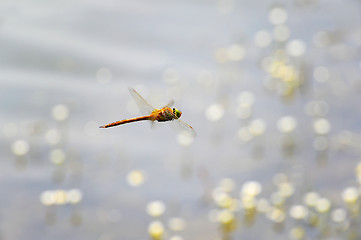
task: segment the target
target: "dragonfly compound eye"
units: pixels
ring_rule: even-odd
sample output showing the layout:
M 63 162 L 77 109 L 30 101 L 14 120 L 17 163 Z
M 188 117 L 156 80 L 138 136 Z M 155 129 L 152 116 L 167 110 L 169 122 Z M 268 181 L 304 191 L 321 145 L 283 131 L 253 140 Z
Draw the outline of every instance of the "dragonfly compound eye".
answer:
M 173 108 L 173 112 L 174 114 L 177 118 L 177 119 L 181 117 L 182 113 L 182 112 L 175 108 Z

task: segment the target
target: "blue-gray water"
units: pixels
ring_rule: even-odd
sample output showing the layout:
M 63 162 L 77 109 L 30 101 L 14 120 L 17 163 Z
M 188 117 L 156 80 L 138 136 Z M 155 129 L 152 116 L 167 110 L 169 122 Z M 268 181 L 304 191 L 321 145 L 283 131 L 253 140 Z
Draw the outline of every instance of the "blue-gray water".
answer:
M 304 0 L 290 1 L 244 1 L 228 0 L 206 1 L 23 1 L 1 0 L 0 5 L 0 145 L 1 150 L 0 185 L 0 239 L 150 239 L 147 226 L 156 219 L 163 223 L 165 233 L 161 239 L 298 239 L 297 230 L 304 231 L 304 239 L 360 239 L 360 188 L 361 122 L 361 3 L 355 0 L 339 1 Z M 154 106 L 161 107 L 173 99 L 183 112 L 182 119 L 196 130 L 197 136 L 190 145 L 177 139 L 177 133 L 161 122 L 153 130 L 148 123 L 142 122 L 106 129 L 97 129 L 101 125 L 138 115 L 128 90 L 129 86 L 135 88 Z M 257 181 L 263 188 L 254 200 L 265 199 L 273 206 L 263 213 L 258 209 L 249 214 L 239 193 L 246 182 Z M 216 200 L 220 182 L 225 178 L 233 180 L 235 187 L 228 195 L 240 206 L 228 209 Z M 83 194 L 80 202 L 72 204 L 61 198 L 47 206 L 42 198 L 47 191 L 69 192 L 72 188 Z M 312 190 L 330 201 L 332 207 L 324 213 L 304 203 L 304 196 Z M 277 186 L 279 176 L 287 177 L 286 183 L 295 189 L 280 205 L 271 196 L 282 191 Z M 147 213 L 147 203 L 160 200 L 165 206 L 165 212 L 156 218 Z M 127 177 L 134 169 L 145 173 L 144 183 L 135 188 L 127 182 Z M 296 205 L 306 206 L 308 216 L 296 220 L 290 211 Z M 186 227 L 178 233 L 168 222 L 175 217 L 183 219 Z M 295 128 L 286 133 L 279 131 L 290 122 L 279 120 L 287 115 L 297 122 Z M 346 189 L 357 190 L 357 201 L 345 204 Z M 222 208 L 234 214 L 234 219 L 222 226 Z M 311 213 L 316 213 L 318 224 L 310 224 Z M 253 101 L 239 99 L 242 93 L 252 97 Z M 277 209 L 285 216 L 283 220 L 276 217 Z M 339 212 L 346 213 L 346 218 L 337 217 Z M 244 216 L 255 216 L 254 223 Z

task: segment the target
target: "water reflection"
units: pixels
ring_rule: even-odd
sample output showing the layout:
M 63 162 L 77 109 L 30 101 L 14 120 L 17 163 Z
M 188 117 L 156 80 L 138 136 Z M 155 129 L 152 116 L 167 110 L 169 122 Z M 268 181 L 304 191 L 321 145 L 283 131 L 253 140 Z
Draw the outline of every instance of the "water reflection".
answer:
M 124 2 L 109 0 L 103 3 L 82 3 L 70 8 L 67 4 L 49 3 L 41 6 L 31 1 L 24 6 L 8 1 L 1 3 L 5 10 L 0 29 L 4 52 L 0 57 L 2 69 L 0 94 L 1 102 L 1 186 L 4 193 L 1 214 L 6 220 L 0 230 L 5 239 L 67 238 L 71 235 L 78 239 L 227 239 L 307 239 L 311 238 L 360 239 L 361 136 L 359 132 L 360 98 L 359 24 L 355 19 L 359 3 L 342 4 L 300 0 L 290 4 L 280 4 L 270 0 L 258 5 L 250 1 L 221 0 L 207 3 Z M 197 138 L 175 134 L 165 127 L 150 128 L 145 124 L 131 125 L 100 133 L 98 126 L 108 116 L 115 119 L 137 114 L 136 106 L 129 98 L 128 87 L 133 87 L 156 107 L 174 99 L 197 132 Z

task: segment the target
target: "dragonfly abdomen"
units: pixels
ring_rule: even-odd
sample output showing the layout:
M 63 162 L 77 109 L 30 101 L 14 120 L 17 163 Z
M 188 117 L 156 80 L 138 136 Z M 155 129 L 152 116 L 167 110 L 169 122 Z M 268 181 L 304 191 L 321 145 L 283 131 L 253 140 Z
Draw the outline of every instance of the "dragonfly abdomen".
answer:
M 146 120 L 150 120 L 154 121 L 152 116 L 150 115 L 146 116 L 140 117 L 135 118 L 127 119 L 119 121 L 114 122 L 106 125 L 100 126 L 100 128 L 107 128 L 116 126 L 128 123 L 140 121 Z

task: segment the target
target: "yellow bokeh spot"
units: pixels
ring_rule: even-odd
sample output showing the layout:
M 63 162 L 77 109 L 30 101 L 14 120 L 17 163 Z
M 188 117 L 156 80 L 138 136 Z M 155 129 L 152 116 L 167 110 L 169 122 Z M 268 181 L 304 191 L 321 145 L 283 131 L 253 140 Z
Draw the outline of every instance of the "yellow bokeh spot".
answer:
M 206 115 L 207 120 L 213 122 L 219 121 L 224 116 L 225 110 L 223 106 L 223 105 L 216 103 L 211 105 L 207 108 L 205 113 Z
M 60 189 L 56 190 L 48 190 L 41 193 L 40 197 L 40 201 L 43 205 L 47 206 L 54 205 L 62 205 L 70 203 L 71 204 L 78 204 L 82 199 L 82 192 L 78 189 L 71 189 L 67 191 L 65 190 Z
M 241 195 L 247 195 L 252 197 L 256 196 L 261 193 L 262 189 L 262 185 L 259 182 L 255 181 L 248 181 L 243 184 L 241 192 Z
M 308 211 L 306 207 L 301 205 L 295 205 L 291 207 L 289 213 L 292 218 L 297 219 L 303 219 L 307 217 L 308 213 Z
M 268 18 L 270 22 L 274 25 L 284 24 L 286 21 L 288 17 L 288 15 L 286 9 L 282 7 L 274 7 L 269 11 L 268 16 Z
M 66 191 L 62 190 L 57 190 L 54 192 L 55 204 L 59 205 L 63 205 L 66 204 L 68 199 L 67 200 L 67 195 Z
M 325 213 L 329 211 L 331 207 L 331 201 L 326 198 L 321 198 L 317 200 L 317 202 L 315 206 L 316 211 L 320 212 L 321 213 Z
M 152 239 L 162 239 L 162 237 L 164 233 L 164 227 L 162 222 L 158 221 L 154 221 L 152 222 L 151 222 L 148 228 L 148 232 Z
M 217 188 L 213 191 L 213 197 L 215 202 L 218 206 L 223 208 L 227 208 L 231 207 L 233 202 L 233 198 L 227 193 L 224 192 Z
M 280 132 L 286 133 L 291 132 L 295 129 L 297 125 L 297 121 L 294 117 L 290 116 L 285 116 L 281 118 L 280 118 L 277 123 L 277 128 L 278 128 Z
M 54 149 L 50 152 L 49 157 L 50 161 L 54 164 L 58 165 L 63 164 L 66 158 L 66 155 L 64 150 L 60 149 Z
M 223 210 L 218 213 L 218 220 L 221 224 L 226 225 L 233 223 L 235 219 L 234 214 L 234 213 L 228 210 Z
M 257 210 L 258 212 L 265 213 L 269 211 L 270 211 L 271 207 L 269 201 L 266 199 L 259 199 L 257 202 L 257 206 L 256 204 Z
M 345 202 L 349 204 L 351 204 L 356 203 L 359 198 L 360 193 L 358 189 L 354 187 L 347 187 L 342 193 L 342 197 Z
M 52 110 L 52 115 L 54 119 L 58 121 L 62 121 L 68 118 L 69 114 L 69 110 L 68 107 L 62 104 L 57 104 L 59 105 L 54 106 Z
M 271 200 L 270 198 L 272 204 L 276 206 L 282 206 L 284 204 L 285 200 L 285 198 L 279 193 L 281 192 L 274 192 L 273 194 L 272 192 L 271 198 Z
M 267 213 L 267 217 L 272 221 L 276 223 L 280 223 L 284 221 L 285 219 L 285 215 L 284 211 L 278 208 L 273 208 L 268 212 Z
M 337 208 L 339 209 L 335 209 L 332 213 L 332 217 L 331 215 L 333 221 L 337 223 L 341 223 L 345 221 L 347 217 L 347 214 L 345 210 L 340 208 Z
M 247 211 L 251 211 L 255 209 L 256 207 L 256 201 L 254 197 L 255 196 L 247 195 L 243 195 L 241 198 L 241 203 L 243 208 Z
M 331 125 L 327 119 L 323 118 L 319 118 L 315 120 L 313 124 L 313 127 L 316 134 L 323 135 L 329 133 L 331 129 Z
M 304 195 L 303 200 L 306 205 L 310 207 L 314 207 L 317 203 L 317 202 L 320 197 L 318 193 L 316 192 L 309 192 Z
M 148 204 L 146 208 L 147 213 L 151 216 L 156 217 L 162 215 L 166 209 L 165 204 L 163 202 L 159 201 L 155 201 L 148 203 Z
M 300 227 L 295 227 L 291 229 L 290 234 L 290 239 L 294 239 L 296 240 L 303 239 L 305 236 L 305 232 L 304 228 Z
M 53 191 L 45 191 L 41 194 L 40 199 L 41 203 L 46 206 L 49 206 L 55 204 L 55 200 L 54 193 Z
M 262 119 L 255 119 L 253 120 L 252 120 L 248 128 L 249 128 L 249 132 L 254 136 L 259 136 L 263 134 L 265 132 L 266 128 L 266 121 L 265 121 Z
M 279 190 L 280 194 L 282 197 L 287 198 L 293 195 L 294 192 L 294 188 L 292 184 L 288 182 L 284 182 L 279 185 Z
M 129 172 L 127 176 L 127 180 L 128 184 L 134 187 L 135 187 L 139 186 L 143 184 L 145 180 L 145 173 L 141 170 L 134 170 L 130 172 Z
M 22 156 L 28 153 L 30 147 L 27 141 L 23 140 L 16 140 L 12 145 L 12 150 L 13 154 L 18 156 Z

